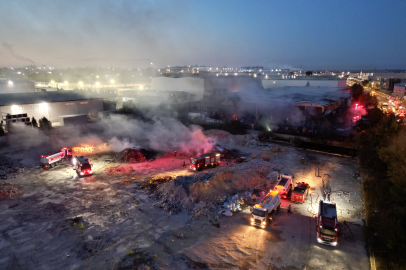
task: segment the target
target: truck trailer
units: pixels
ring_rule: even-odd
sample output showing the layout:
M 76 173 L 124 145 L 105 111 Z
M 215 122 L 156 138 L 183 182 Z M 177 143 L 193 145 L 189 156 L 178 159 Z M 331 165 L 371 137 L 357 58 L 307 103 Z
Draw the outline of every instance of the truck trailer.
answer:
M 190 159 L 190 169 L 197 171 L 199 171 L 203 169 L 204 168 L 211 167 L 215 167 L 220 165 L 220 153 L 208 153 Z
M 328 245 L 337 246 L 338 226 L 336 204 L 326 203 L 321 200 L 319 204 L 319 211 L 317 219 L 317 242 Z
M 40 164 L 41 167 L 44 168 L 51 168 L 56 166 L 62 163 L 64 159 L 69 161 L 72 157 L 72 152 L 70 148 L 64 147 L 60 149 L 60 152 L 50 155 L 41 155 Z
M 288 194 L 292 187 L 292 175 L 288 174 L 281 174 L 275 187 L 274 188 L 275 191 L 279 191 L 278 192 L 281 197 L 286 199 L 288 196 Z
M 271 219 L 272 215 L 276 213 L 279 210 L 281 202 L 281 198 L 277 191 L 271 190 L 263 199 L 260 204 L 256 204 L 253 209 L 251 220 L 251 225 L 254 226 L 260 226 L 261 228 L 265 228 L 267 224 L 269 219 Z

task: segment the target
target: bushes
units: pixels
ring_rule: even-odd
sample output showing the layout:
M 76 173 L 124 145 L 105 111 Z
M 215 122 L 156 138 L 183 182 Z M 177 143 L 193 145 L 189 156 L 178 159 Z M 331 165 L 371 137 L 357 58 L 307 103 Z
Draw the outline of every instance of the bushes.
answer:
M 406 130 L 401 130 L 401 126 L 397 124 L 394 116 L 379 115 L 376 120 L 373 127 L 360 135 L 357 139 L 361 147 L 359 154 L 359 163 L 361 170 L 361 174 L 363 181 L 363 188 L 368 227 L 365 229 L 366 239 L 377 261 L 378 269 L 401 269 L 406 263 L 406 259 L 403 254 L 403 250 L 406 250 L 406 211 L 406 181 L 405 177 L 406 169 Z
M 47 130 L 45 129 L 50 129 L 52 128 L 52 124 L 51 123 L 46 117 L 42 117 L 39 121 L 40 129 Z

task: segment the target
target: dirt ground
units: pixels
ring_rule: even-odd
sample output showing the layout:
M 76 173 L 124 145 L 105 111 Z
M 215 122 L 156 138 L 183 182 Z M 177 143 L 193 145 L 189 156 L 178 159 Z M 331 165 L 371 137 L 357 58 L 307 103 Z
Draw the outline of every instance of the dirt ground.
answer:
M 287 200 L 282 200 L 282 210 L 274 218 L 270 225 L 264 229 L 249 226 L 250 213 L 248 209 L 229 217 L 221 216 L 219 226 L 213 226 L 211 222 L 212 215 L 193 217 L 186 211 L 174 214 L 155 206 L 157 202 L 139 187 L 152 177 L 190 175 L 196 173 L 181 167 L 185 158 L 165 156 L 150 162 L 135 164 L 116 164 L 106 155 L 89 156 L 93 164 L 93 176 L 79 178 L 68 164 L 45 171 L 36 167 L 31 156 L 14 153 L 9 149 L 1 149 L 0 153 L 10 157 L 22 158 L 27 170 L 6 181 L 20 186 L 24 194 L 20 196 L 0 201 L 0 269 L 369 269 L 369 262 L 362 236 L 363 219 L 362 200 L 355 161 L 350 158 L 280 146 L 282 152 L 272 154 L 268 164 L 280 172 L 294 174 L 294 182 L 303 181 L 310 183 L 311 194 L 304 204 L 293 204 Z M 316 243 L 315 217 L 321 195 L 323 175 L 332 190 L 332 199 L 337 205 L 341 233 L 336 248 Z M 242 146 L 226 145 L 231 149 L 235 149 L 247 156 L 248 164 L 258 161 L 263 150 Z M 226 169 L 238 171 L 240 164 L 223 164 L 219 167 L 208 169 L 198 173 L 213 173 Z M 290 204 L 292 211 L 290 215 L 286 210 Z

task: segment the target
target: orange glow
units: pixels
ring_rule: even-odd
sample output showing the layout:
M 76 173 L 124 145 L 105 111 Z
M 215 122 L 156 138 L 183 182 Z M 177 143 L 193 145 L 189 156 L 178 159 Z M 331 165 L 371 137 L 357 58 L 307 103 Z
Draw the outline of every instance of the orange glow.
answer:
M 79 154 L 93 154 L 108 151 L 109 149 L 109 147 L 107 143 L 102 144 L 97 146 L 92 145 L 88 145 L 76 146 L 72 148 L 72 153 L 73 151 L 74 155 Z

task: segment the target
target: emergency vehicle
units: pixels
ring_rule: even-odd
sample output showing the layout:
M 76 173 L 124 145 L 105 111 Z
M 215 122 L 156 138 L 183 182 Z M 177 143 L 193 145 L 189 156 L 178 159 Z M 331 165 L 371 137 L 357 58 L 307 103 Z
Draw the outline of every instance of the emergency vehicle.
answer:
M 294 202 L 304 203 L 309 192 L 310 187 L 309 184 L 308 184 L 304 182 L 298 182 L 297 184 L 296 182 L 294 189 L 292 190 L 291 197 L 291 201 Z
M 292 175 L 288 174 L 281 174 L 278 182 L 274 188 L 275 191 L 279 191 L 278 192 L 281 197 L 286 199 L 288 196 L 288 194 L 292 187 Z
M 269 219 L 271 219 L 272 215 L 278 211 L 280 207 L 281 201 L 281 197 L 278 193 L 277 191 L 271 190 L 263 199 L 260 204 L 256 204 L 253 209 L 251 220 L 251 225 L 254 226 L 260 226 L 261 228 L 265 228 L 267 224 Z
M 86 156 L 75 156 L 73 159 L 73 163 L 74 169 L 77 173 L 78 175 L 82 176 L 87 175 L 91 175 L 92 173 L 92 166 L 89 160 Z
M 61 164 L 64 159 L 70 160 L 72 157 L 72 153 L 71 149 L 67 148 L 68 147 L 63 147 L 58 153 L 50 155 L 41 155 L 40 164 L 41 167 L 46 168 L 51 168 Z
M 335 246 L 337 245 L 338 227 L 336 204 L 326 203 L 321 200 L 319 204 L 319 211 L 317 219 L 317 241 L 320 243 Z
M 190 169 L 197 171 L 199 171 L 207 167 L 215 167 L 220 165 L 220 153 L 208 153 L 190 159 Z

